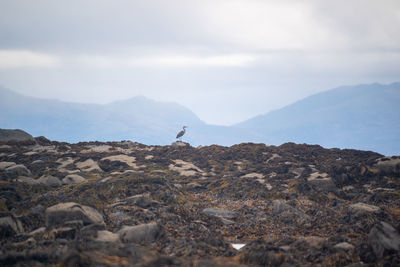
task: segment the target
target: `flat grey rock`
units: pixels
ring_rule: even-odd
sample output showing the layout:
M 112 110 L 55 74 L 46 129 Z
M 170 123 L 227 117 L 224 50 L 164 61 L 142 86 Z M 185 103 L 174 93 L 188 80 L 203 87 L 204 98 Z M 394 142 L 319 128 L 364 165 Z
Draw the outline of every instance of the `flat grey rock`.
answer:
M 381 208 L 380 208 L 377 206 L 367 204 L 359 202 L 360 203 L 351 204 L 349 207 L 349 211 L 353 214 L 357 216 L 361 216 L 371 214 L 376 214 L 380 212 L 381 212 Z
M 3 161 L 5 162 L 0 162 L 0 170 L 4 170 L 9 167 L 16 165 L 16 163 L 12 162 L 7 162 Z
M 61 181 L 56 177 L 52 176 L 43 176 L 38 179 L 38 182 L 44 185 L 52 187 L 58 187 L 62 185 Z
M 60 203 L 56 205 L 50 207 L 46 209 L 45 213 L 46 219 L 46 225 L 48 226 L 63 225 L 67 221 L 81 220 L 84 225 L 93 224 L 104 224 L 104 220 L 102 215 L 95 209 L 91 207 L 82 205 L 72 202 L 67 202 L 65 203 Z
M 17 179 L 17 181 L 23 183 L 31 185 L 34 185 L 41 184 L 37 181 L 39 180 L 36 180 L 30 177 L 23 176 L 19 176 Z
M 220 209 L 212 208 L 205 208 L 204 210 L 203 208 L 203 213 L 208 214 L 206 215 L 212 216 L 221 217 L 225 219 L 232 219 L 236 217 L 236 212 L 234 211 Z
M 62 183 L 65 184 L 77 184 L 85 182 L 87 182 L 87 179 L 83 178 L 82 176 L 75 174 L 72 174 L 68 175 L 62 179 Z
M 125 226 L 120 230 L 118 231 L 119 235 L 121 241 L 127 243 L 131 242 L 135 243 L 146 242 L 151 242 L 155 241 L 161 231 L 161 227 L 156 223 L 155 222 L 147 224 L 142 224 L 135 226 Z
M 16 164 L 18 165 L 13 165 L 9 167 L 8 166 L 5 170 L 9 177 L 14 178 L 18 177 L 19 176 L 31 176 L 31 173 L 24 165 L 20 164 Z

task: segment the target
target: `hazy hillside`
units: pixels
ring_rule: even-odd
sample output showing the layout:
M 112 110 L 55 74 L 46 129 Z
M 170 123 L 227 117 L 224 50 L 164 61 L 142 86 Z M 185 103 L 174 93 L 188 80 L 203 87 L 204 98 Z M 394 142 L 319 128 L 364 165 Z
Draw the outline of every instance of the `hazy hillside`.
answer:
M 317 144 L 327 147 L 352 148 L 366 150 L 370 150 L 389 155 L 400 155 L 400 82 L 389 85 L 376 84 L 341 87 L 314 95 L 283 108 L 230 127 L 209 125 L 200 120 L 192 111 L 176 103 L 157 102 L 143 97 L 137 97 L 104 105 L 68 103 L 55 100 L 33 98 L 17 94 L 11 91 L 0 88 L 0 128 L 25 130 L 34 136 L 45 136 L 53 140 L 70 142 L 89 141 L 108 141 L 131 140 L 146 144 L 169 144 L 173 142 L 177 133 L 183 125 L 189 126 L 188 132 L 183 139 L 195 146 L 212 144 L 229 145 L 245 142 L 259 142 L 278 145 L 287 142 Z
M 45 136 L 53 140 L 70 142 L 89 141 L 96 140 L 101 141 L 130 140 L 148 144 L 169 144 L 173 142 L 177 133 L 183 125 L 188 125 L 190 134 L 185 135 L 184 139 L 194 145 L 203 145 L 216 143 L 224 145 L 229 145 L 240 142 L 244 139 L 256 140 L 245 130 L 228 127 L 207 125 L 188 109 L 176 103 L 157 102 L 143 97 L 138 97 L 105 105 L 68 103 L 56 100 L 34 98 L 21 95 L 0 87 L 0 128 L 13 129 L 22 129 L 35 136 Z
M 341 87 L 317 94 L 306 98 L 291 105 L 264 115 L 258 116 L 235 126 L 261 133 L 274 144 L 279 144 L 290 141 L 298 143 L 304 143 L 317 144 L 328 147 L 352 148 L 375 151 L 386 154 L 400 154 L 400 82 L 387 85 L 377 84 Z

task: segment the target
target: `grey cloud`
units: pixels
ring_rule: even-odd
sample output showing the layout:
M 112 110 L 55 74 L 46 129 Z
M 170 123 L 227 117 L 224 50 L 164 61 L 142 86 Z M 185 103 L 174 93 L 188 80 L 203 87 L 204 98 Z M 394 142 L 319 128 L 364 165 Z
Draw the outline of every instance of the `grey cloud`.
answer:
M 27 51 L 43 58 L 54 58 L 57 64 L 40 64 L 39 58 L 34 57 L 27 63 L 21 62 L 18 68 L 0 68 L 0 84 L 26 94 L 82 102 L 104 102 L 142 95 L 158 100 L 177 101 L 192 109 L 203 119 L 209 122 L 229 124 L 283 106 L 313 93 L 342 85 L 375 82 L 387 83 L 397 81 L 400 76 L 400 2 L 396 0 L 379 1 L 363 0 L 322 1 L 312 0 L 308 1 L 204 0 L 200 1 L 170 0 L 151 0 L 147 1 L 113 0 L 60 1 L 44 0 L 14 0 L 0 2 L 0 55 L 11 51 Z M 218 61 L 227 63 L 227 57 L 246 64 L 211 64 Z M 234 57 L 242 54 L 242 59 Z

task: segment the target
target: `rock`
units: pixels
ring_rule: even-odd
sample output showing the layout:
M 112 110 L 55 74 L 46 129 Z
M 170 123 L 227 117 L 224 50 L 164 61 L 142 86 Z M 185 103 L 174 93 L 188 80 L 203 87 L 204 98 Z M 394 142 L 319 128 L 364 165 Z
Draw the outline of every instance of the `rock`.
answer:
M 36 137 L 34 138 L 37 144 L 38 142 L 38 144 L 43 146 L 46 145 L 51 145 L 51 140 L 50 140 L 43 136 L 38 136 L 40 137 Z
M 25 231 L 24 230 L 21 222 L 12 215 L 10 213 L 10 216 L 1 217 L 0 220 L 0 238 L 3 238 L 16 235 L 21 233 Z
M 12 162 L 0 162 L 0 170 L 4 170 L 8 168 L 9 167 L 16 165 L 16 163 Z
M 239 260 L 240 262 L 249 266 L 301 266 L 298 264 L 293 264 L 292 259 L 284 252 L 280 251 L 278 252 L 275 247 L 269 244 L 262 240 L 257 240 L 247 245 L 242 249 L 244 251 L 240 255 Z
M 87 160 L 83 162 L 78 162 L 74 164 L 82 171 L 86 172 L 97 171 L 102 172 L 102 170 L 99 166 L 97 162 L 96 162 L 92 159 L 87 159 Z
M 345 251 L 349 250 L 353 250 L 354 248 L 355 247 L 351 244 L 346 242 L 342 242 L 337 244 L 334 246 L 334 249 L 341 250 L 345 250 Z
M 77 184 L 85 182 L 88 180 L 79 175 L 75 174 L 71 174 L 66 176 L 62 179 L 62 183 L 65 184 Z
M 55 237 L 55 238 L 66 239 L 71 240 L 75 238 L 77 230 L 75 228 L 69 227 L 62 227 L 54 229 L 51 231 L 51 235 Z
M 73 202 L 69 202 L 65 203 L 60 203 L 56 205 L 50 207 L 46 209 L 46 225 L 49 226 L 63 225 L 65 221 L 80 220 L 86 225 L 91 224 L 104 224 L 103 216 L 99 212 L 93 208 L 88 206 L 81 205 Z
M 19 176 L 17 179 L 17 181 L 23 183 L 31 185 L 34 185 L 41 184 L 37 181 L 39 180 L 36 180 L 30 177 L 23 176 Z
M 19 176 L 31 176 L 31 173 L 24 165 L 20 164 L 16 164 L 18 165 L 13 165 L 6 168 L 5 170 L 7 174 L 10 178 L 15 178 Z
M 377 173 L 382 173 L 389 174 L 391 173 L 400 174 L 400 158 L 398 157 L 385 157 L 377 160 L 377 163 L 373 165 L 373 169 L 375 169 Z
M 156 223 L 154 222 L 152 223 L 146 224 L 142 224 L 135 226 L 125 226 L 120 230 L 118 232 L 119 236 L 121 240 L 122 241 L 126 243 L 131 242 L 135 243 L 146 242 L 152 242 L 156 240 L 156 239 L 159 235 L 161 231 L 161 227 Z
M 47 186 L 54 187 L 58 187 L 62 185 L 61 181 L 56 177 L 52 176 L 41 176 L 37 181 L 42 184 Z
M 376 214 L 382 211 L 381 210 L 379 207 L 373 205 L 369 205 L 364 203 L 357 203 L 349 206 L 349 211 L 357 217 L 369 214 Z
M 28 233 L 28 236 L 36 236 L 44 234 L 46 230 L 46 227 L 40 227 Z
M 307 243 L 308 246 L 315 248 L 321 248 L 324 243 L 326 242 L 326 238 L 321 237 L 317 236 L 307 236 L 303 237 L 299 237 L 298 239 L 298 242 L 303 242 Z
M 138 169 L 140 167 L 136 165 L 136 158 L 122 154 L 120 155 L 115 155 L 107 157 L 101 159 L 102 163 L 103 161 L 107 161 L 121 163 L 125 164 L 134 169 Z
M 308 183 L 312 185 L 316 189 L 314 190 L 325 192 L 334 192 L 338 189 L 337 188 L 332 180 L 332 178 L 326 173 L 315 172 L 310 174 L 310 175 L 307 179 Z
M 240 176 L 240 178 L 250 178 L 263 179 L 264 177 L 264 175 L 260 173 L 258 173 L 252 172 L 254 173 L 249 173 L 245 175 Z
M 40 204 L 30 209 L 32 210 L 29 211 L 29 212 L 20 218 L 24 226 L 26 231 L 31 231 L 38 228 L 42 227 L 45 223 L 45 208 L 41 205 Z
M 193 164 L 194 163 L 184 161 L 179 159 L 175 160 L 173 160 L 175 164 L 170 164 L 168 167 L 170 170 L 178 172 L 181 176 L 191 176 L 202 175 L 205 173 L 200 168 Z
M 33 138 L 32 136 L 24 131 L 17 129 L 13 130 L 9 129 L 0 129 L 0 141 L 5 141 L 3 142 L 12 141 L 19 141 L 32 140 Z
M 174 142 L 170 145 L 173 147 L 190 147 L 190 144 L 185 142 L 179 141 L 175 141 L 177 142 Z
M 116 242 L 120 241 L 120 235 L 116 233 L 112 233 L 112 232 L 106 230 L 102 230 L 97 232 L 97 237 L 95 240 L 95 241 L 100 242 Z
M 149 208 L 149 207 L 158 205 L 159 204 L 155 201 L 146 197 L 140 196 L 136 196 L 132 198 L 133 202 L 132 204 L 133 204 L 142 208 Z M 128 199 L 129 201 L 129 198 Z
M 282 200 L 275 200 L 271 202 L 272 208 L 272 214 L 278 217 L 284 222 L 285 222 L 289 223 L 294 221 L 298 223 L 300 223 L 311 220 L 310 219 L 310 217 L 299 210 L 287 204 Z
M 71 144 L 53 141 L 40 146 L 14 142 L 7 143 L 8 147 L 0 151 L 0 161 L 4 167 L 0 172 L 0 217 L 7 217 L 8 230 L 0 232 L 8 236 L 0 239 L 0 266 L 16 265 L 27 266 L 43 265 L 60 266 L 66 263 L 89 266 L 167 266 L 172 262 L 159 259 L 175 259 L 181 262 L 172 266 L 346 266 L 366 264 L 384 266 L 397 266 L 400 253 L 396 249 L 383 247 L 383 255 L 379 260 L 368 240 L 368 235 L 375 224 L 384 219 L 400 233 L 400 220 L 398 175 L 391 173 L 375 174 L 369 170 L 382 155 L 350 149 L 327 149 L 317 146 L 291 144 L 278 146 L 247 143 L 227 147 L 216 145 L 195 147 L 148 146 L 143 144 L 123 142 L 83 142 Z M 88 181 L 83 183 L 52 188 L 42 184 L 30 186 L 24 182 L 44 181 L 50 174 L 59 183 L 72 171 Z M 31 177 L 9 178 L 4 169 L 22 163 L 33 173 Z M 104 172 L 83 174 L 88 169 L 80 163 L 91 163 L 87 159 L 97 162 Z M 318 184 L 331 182 L 347 191 L 337 189 L 334 193 L 317 190 Z M 82 152 L 90 146 L 94 147 L 109 146 L 106 150 Z M 239 252 L 232 247 L 231 243 L 247 243 Z M 15 221 L 22 223 L 23 231 L 11 225 Z M 138 170 L 127 163 L 138 164 Z M 87 209 L 97 215 L 93 219 Z M 267 162 L 275 153 L 280 155 Z M 155 157 L 146 161 L 149 154 Z M 383 233 L 386 238 L 392 234 Z M 353 214 L 365 214 L 359 217 Z M 389 240 L 389 244 L 397 243 Z
M 205 208 L 204 210 L 203 208 L 203 213 L 208 214 L 206 215 L 220 217 L 226 219 L 232 219 L 236 217 L 236 212 L 234 211 L 220 209 L 212 208 Z
M 369 243 L 373 249 L 375 255 L 379 260 L 383 256 L 385 251 L 400 251 L 400 236 L 398 232 L 389 224 L 385 222 L 381 221 L 381 222 L 375 225 L 370 231 L 368 239 Z
M 105 224 L 90 224 L 90 225 L 78 227 L 74 227 L 80 229 L 80 236 L 86 239 L 95 239 L 97 236 L 98 231 L 104 231 L 105 229 Z

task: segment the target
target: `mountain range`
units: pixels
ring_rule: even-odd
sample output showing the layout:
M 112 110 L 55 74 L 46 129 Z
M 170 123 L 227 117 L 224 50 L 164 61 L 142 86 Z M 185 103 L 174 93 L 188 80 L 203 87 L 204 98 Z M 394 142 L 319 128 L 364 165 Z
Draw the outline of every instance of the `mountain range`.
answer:
M 261 115 L 231 126 L 219 126 L 206 124 L 187 108 L 176 103 L 157 102 L 141 96 L 104 105 L 71 103 L 57 100 L 35 98 L 19 94 L 0 87 L 0 128 L 22 129 L 34 136 L 44 136 L 53 140 L 70 142 L 91 141 L 108 141 L 131 140 L 146 144 L 165 145 L 173 142 L 177 133 L 183 125 L 190 126 L 184 140 L 196 146 L 213 144 L 228 145 L 245 142 L 263 143 L 277 145 L 287 142 L 318 144 L 325 147 L 352 148 L 373 151 L 388 155 L 400 154 L 400 83 L 385 85 L 375 84 L 340 87 L 313 95 L 280 109 Z

